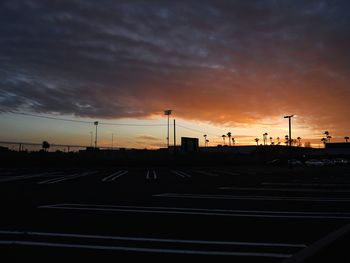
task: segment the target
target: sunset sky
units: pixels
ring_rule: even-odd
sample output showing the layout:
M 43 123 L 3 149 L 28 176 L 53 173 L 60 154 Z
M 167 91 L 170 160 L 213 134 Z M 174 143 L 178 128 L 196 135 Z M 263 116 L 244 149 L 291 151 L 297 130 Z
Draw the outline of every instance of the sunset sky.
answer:
M 178 130 L 179 141 L 181 136 L 199 137 L 203 144 L 203 133 L 207 134 L 211 145 L 222 143 L 221 135 L 231 131 L 238 144 L 254 144 L 254 138 L 266 132 L 274 138 L 288 134 L 288 121 L 282 117 L 287 114 L 298 115 L 293 120 L 293 138 L 300 137 L 318 146 L 325 130 L 329 131 L 335 141 L 343 141 L 344 136 L 350 136 L 350 2 L 346 0 L 313 1 L 297 0 L 241 0 L 184 0 L 174 1 L 138 0 L 130 1 L 108 0 L 93 1 L 79 0 L 37 0 L 1 0 L 0 8 L 0 140 L 39 142 L 47 140 L 53 143 L 90 144 L 90 131 L 95 131 L 92 124 L 49 119 L 11 113 L 18 112 L 76 120 L 115 124 L 158 125 L 154 126 L 133 126 L 99 125 L 99 145 L 110 146 L 113 133 L 118 147 L 150 148 L 163 147 L 166 142 L 166 120 L 162 110 L 172 109 L 179 125 Z

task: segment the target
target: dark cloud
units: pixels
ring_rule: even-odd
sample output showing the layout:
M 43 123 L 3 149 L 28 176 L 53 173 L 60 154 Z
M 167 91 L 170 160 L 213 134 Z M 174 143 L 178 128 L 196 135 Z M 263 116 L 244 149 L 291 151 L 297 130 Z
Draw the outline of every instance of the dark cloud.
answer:
M 0 3 L 0 111 L 19 109 L 38 112 L 51 112 L 81 116 L 105 118 L 142 117 L 160 112 L 165 108 L 173 108 L 180 117 L 218 122 L 251 123 L 263 118 L 291 112 L 310 117 L 312 126 L 342 127 L 350 128 L 345 115 L 350 112 L 346 97 L 349 93 L 350 50 L 350 19 L 348 15 L 350 8 L 348 1 L 292 1 L 276 0 L 258 1 L 114 1 L 110 0 L 96 1 L 24 1 L 7 0 Z

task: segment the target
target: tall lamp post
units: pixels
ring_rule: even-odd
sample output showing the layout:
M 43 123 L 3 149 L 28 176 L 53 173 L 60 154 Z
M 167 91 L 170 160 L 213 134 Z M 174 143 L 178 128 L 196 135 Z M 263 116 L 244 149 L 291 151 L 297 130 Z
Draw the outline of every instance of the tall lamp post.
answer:
M 167 119 L 167 148 L 169 148 L 169 118 L 172 112 L 172 110 L 166 110 L 163 112 L 165 113 L 163 114 L 168 116 Z
M 90 147 L 92 147 L 93 141 L 93 133 L 94 132 L 90 131 Z
M 288 116 L 284 116 L 284 118 L 288 118 L 289 122 L 289 145 L 290 147 L 292 146 L 292 142 L 291 127 L 291 120 L 293 116 L 294 118 L 294 115 L 286 115 Z
M 97 131 L 98 121 L 95 121 L 94 124 L 96 128 L 95 135 L 95 148 L 97 148 Z

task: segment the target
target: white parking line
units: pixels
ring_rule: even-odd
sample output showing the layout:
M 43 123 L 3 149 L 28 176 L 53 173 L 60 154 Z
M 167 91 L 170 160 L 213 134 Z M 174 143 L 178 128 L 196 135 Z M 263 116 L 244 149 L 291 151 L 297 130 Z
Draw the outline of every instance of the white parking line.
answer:
M 128 173 L 128 171 L 126 171 L 120 170 L 122 171 L 118 171 L 102 179 L 103 182 L 109 182 L 114 181 L 118 178 Z
M 342 187 L 347 186 L 345 187 L 350 187 L 350 183 L 296 183 L 298 182 L 292 183 L 286 183 L 268 182 L 263 182 L 260 184 L 264 185 L 279 186 L 299 186 L 306 187 L 304 186 L 319 187 Z
M 151 178 L 150 174 L 150 170 L 148 170 L 146 174 L 146 179 L 148 180 L 152 179 L 156 180 L 157 179 L 157 175 L 155 171 L 156 170 L 152 170 L 152 172 L 153 178 Z
M 84 204 L 58 204 L 56 205 L 49 205 L 41 206 L 38 208 L 45 209 L 79 210 L 94 211 L 125 212 L 138 213 L 176 214 L 189 215 L 212 216 L 237 217 L 273 218 L 291 218 L 314 219 L 350 219 L 350 213 L 338 213 L 316 212 L 283 211 L 268 211 L 246 210 L 235 210 L 213 209 L 186 208 L 168 207 L 153 207 L 131 206 L 96 205 Z
M 47 180 L 38 182 L 37 184 L 52 184 L 62 182 L 68 180 L 76 179 L 77 178 L 82 177 L 93 174 L 97 173 L 99 171 L 93 171 L 91 172 L 87 172 L 80 174 L 74 174 L 57 178 Z
M 171 172 L 183 178 L 187 178 L 185 177 L 190 178 L 191 178 L 191 175 L 190 175 L 186 173 L 185 172 L 172 170 Z
M 287 192 L 333 192 L 346 193 L 350 193 L 350 190 L 332 189 L 320 189 L 300 188 L 266 188 L 260 187 L 262 188 L 250 187 L 219 187 L 218 189 L 222 190 L 226 190 L 245 191 L 268 191 Z
M 50 175 L 55 175 L 61 173 L 59 172 L 43 172 L 45 173 L 33 174 L 25 175 L 11 176 L 7 176 L 6 178 L 2 178 L 1 177 L 0 182 L 7 182 L 19 180 L 34 178 L 40 177 L 44 177 Z
M 282 258 L 287 258 L 292 256 L 291 254 L 273 253 L 249 252 L 233 252 L 229 251 L 225 252 L 219 251 L 211 251 L 191 250 L 169 249 L 146 248 L 134 247 L 113 246 L 91 245 L 73 244 L 63 243 L 41 242 L 25 241 L 15 240 L 10 241 L 0 241 L 0 245 L 11 245 L 34 246 L 49 247 L 72 248 L 86 249 L 103 250 L 113 250 L 117 251 L 138 252 L 157 253 L 178 254 L 201 255 L 231 256 L 252 257 L 259 257 Z
M 152 195 L 158 197 L 181 198 L 205 199 L 230 200 L 246 200 L 269 201 L 293 201 L 314 202 L 350 202 L 350 198 L 333 198 L 311 197 L 295 197 L 273 196 L 260 196 L 238 195 L 215 195 L 193 194 L 171 193 L 165 193 L 161 194 Z
M 4 231 L 0 230 L 0 234 L 25 235 L 57 237 L 72 237 L 76 238 L 97 239 L 111 240 L 130 241 L 155 242 L 169 243 L 190 244 L 203 244 L 214 245 L 251 246 L 274 247 L 280 247 L 303 248 L 308 247 L 304 244 L 275 243 L 253 242 L 228 241 L 206 240 L 200 240 L 178 239 L 152 238 L 138 237 L 114 236 L 95 235 L 77 234 L 58 233 L 44 232 L 34 232 L 8 231 Z

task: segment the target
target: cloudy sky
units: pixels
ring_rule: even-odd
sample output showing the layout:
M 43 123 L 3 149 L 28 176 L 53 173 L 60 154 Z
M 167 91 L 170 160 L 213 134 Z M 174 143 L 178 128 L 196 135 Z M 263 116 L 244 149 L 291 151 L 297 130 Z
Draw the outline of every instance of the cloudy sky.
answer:
M 0 4 L 0 119 L 2 127 L 7 126 L 0 134 L 0 139 L 22 140 L 27 139 L 41 141 L 44 135 L 54 132 L 47 127 L 53 125 L 49 120 L 18 116 L 10 112 L 22 112 L 47 115 L 68 116 L 82 120 L 103 120 L 132 123 L 164 123 L 163 110 L 169 108 L 173 109 L 176 117 L 189 127 L 220 134 L 229 129 L 238 136 L 260 137 L 264 131 L 283 138 L 286 132 L 286 123 L 283 114 L 298 114 L 295 126 L 297 134 L 311 140 L 328 129 L 337 141 L 350 134 L 349 114 L 350 76 L 350 2 L 345 0 L 313 1 L 295 0 L 291 1 L 281 0 L 199 0 L 160 1 L 146 0 L 123 1 L 115 0 L 89 1 L 85 0 L 30 0 L 3 0 Z M 125 145 L 135 143 L 136 136 L 141 144 L 147 142 L 158 146 L 164 141 L 163 126 L 151 130 L 117 130 L 121 135 L 132 134 L 133 138 L 125 139 Z M 56 127 L 61 141 L 76 142 L 81 127 L 73 127 L 65 123 Z M 39 124 L 41 133 L 34 130 Z

